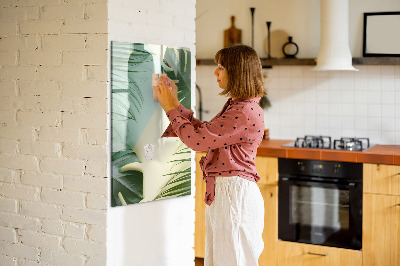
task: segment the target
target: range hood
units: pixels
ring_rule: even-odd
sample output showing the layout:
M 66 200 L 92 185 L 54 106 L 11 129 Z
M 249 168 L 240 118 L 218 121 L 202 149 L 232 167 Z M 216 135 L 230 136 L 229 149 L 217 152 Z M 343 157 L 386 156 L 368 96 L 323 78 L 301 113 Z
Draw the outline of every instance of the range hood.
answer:
M 359 71 L 352 66 L 352 57 L 349 46 L 349 15 L 348 0 L 321 0 L 321 29 L 320 46 L 317 60 L 317 64 L 314 70 L 319 71 L 342 70 Z

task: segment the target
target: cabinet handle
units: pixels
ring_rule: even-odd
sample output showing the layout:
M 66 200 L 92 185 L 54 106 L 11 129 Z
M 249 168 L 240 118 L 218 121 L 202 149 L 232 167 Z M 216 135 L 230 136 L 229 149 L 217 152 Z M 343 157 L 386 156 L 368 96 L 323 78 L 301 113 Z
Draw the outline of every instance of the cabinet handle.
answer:
M 322 254 L 318 253 L 308 252 L 308 254 L 313 255 L 324 256 L 328 256 L 328 254 Z

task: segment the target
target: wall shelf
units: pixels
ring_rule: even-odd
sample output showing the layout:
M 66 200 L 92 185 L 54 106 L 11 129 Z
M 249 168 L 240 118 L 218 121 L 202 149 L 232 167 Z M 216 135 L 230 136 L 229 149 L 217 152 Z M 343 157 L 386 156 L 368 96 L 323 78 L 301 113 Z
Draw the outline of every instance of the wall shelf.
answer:
M 262 66 L 267 68 L 278 65 L 316 65 L 316 59 L 312 58 L 274 58 L 270 59 L 264 58 L 260 58 L 261 60 Z M 400 65 L 400 57 L 363 57 L 359 58 L 353 58 L 352 62 L 354 66 L 355 65 Z M 215 65 L 214 59 L 196 59 L 196 66 L 203 65 Z
M 353 58 L 353 65 L 400 65 L 400 57 L 362 57 L 360 58 Z

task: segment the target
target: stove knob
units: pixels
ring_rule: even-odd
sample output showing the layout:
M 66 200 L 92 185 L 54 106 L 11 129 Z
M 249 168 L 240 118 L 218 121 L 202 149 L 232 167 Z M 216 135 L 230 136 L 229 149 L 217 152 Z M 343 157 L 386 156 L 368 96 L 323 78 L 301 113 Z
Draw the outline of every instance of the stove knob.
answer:
M 340 170 L 341 165 L 339 164 L 337 165 L 335 165 L 334 169 L 333 173 L 334 171 L 334 174 L 338 174 Z
M 304 166 L 303 162 L 299 161 L 298 163 L 299 169 L 300 171 L 304 171 L 305 169 L 305 164 Z

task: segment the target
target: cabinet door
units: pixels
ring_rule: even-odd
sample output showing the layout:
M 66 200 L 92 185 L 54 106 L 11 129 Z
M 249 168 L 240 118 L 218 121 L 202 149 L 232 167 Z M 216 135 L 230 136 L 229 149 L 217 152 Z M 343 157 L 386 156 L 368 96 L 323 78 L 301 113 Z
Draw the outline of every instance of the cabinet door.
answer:
M 275 256 L 276 252 L 277 234 L 277 220 L 278 188 L 277 186 L 273 186 L 259 185 L 264 201 L 264 207 L 265 211 L 264 220 L 264 228 L 263 233 L 264 249 L 259 259 L 259 266 L 267 266 L 276 265 L 276 260 Z
M 373 164 L 363 164 L 363 187 L 364 193 L 374 193 L 392 195 L 400 195 L 400 166 L 393 165 Z
M 400 266 L 400 196 L 395 196 L 371 194 L 364 194 L 363 199 L 363 266 L 378 266 L 382 265 L 395 266 Z
M 278 183 L 278 159 L 276 158 L 270 157 L 256 156 L 255 161 L 256 167 L 258 172 L 261 177 L 259 181 L 258 180 L 258 184 L 267 185 L 277 185 Z
M 277 250 L 277 265 L 280 266 L 347 266 L 362 266 L 362 252 L 360 251 L 345 249 L 329 247 L 282 241 L 278 241 Z
M 196 153 L 195 159 L 196 165 L 196 169 L 195 173 L 196 177 L 195 184 L 196 189 L 195 196 L 195 257 L 204 258 L 205 254 L 205 208 L 204 197 L 206 188 L 205 187 L 205 183 L 203 180 L 203 175 L 201 170 L 199 166 L 199 161 L 202 156 L 205 156 L 206 153 Z

